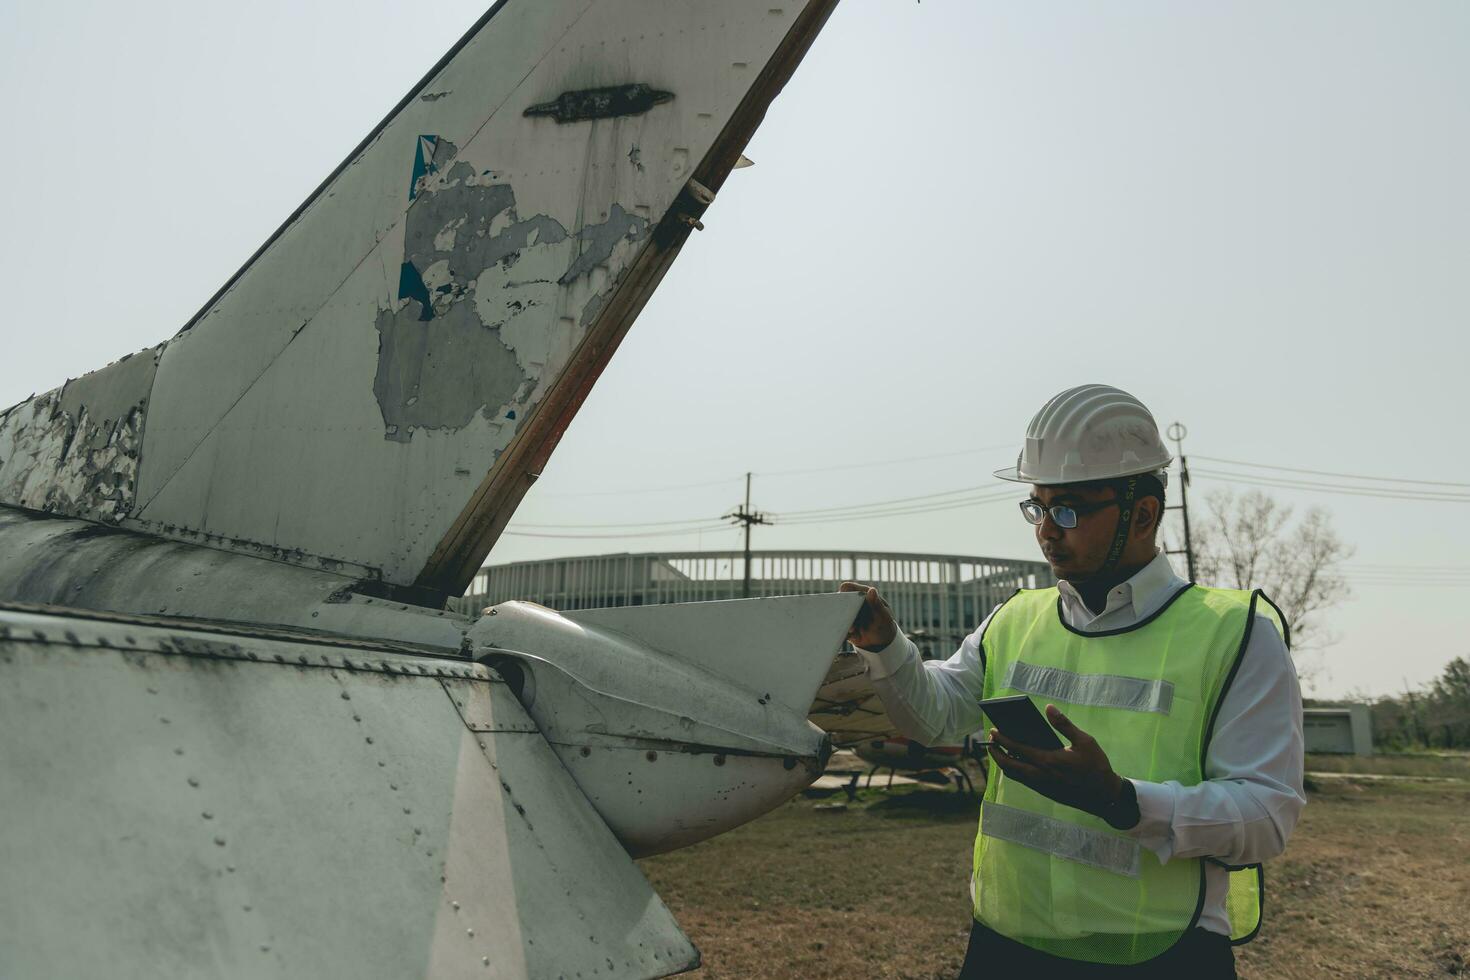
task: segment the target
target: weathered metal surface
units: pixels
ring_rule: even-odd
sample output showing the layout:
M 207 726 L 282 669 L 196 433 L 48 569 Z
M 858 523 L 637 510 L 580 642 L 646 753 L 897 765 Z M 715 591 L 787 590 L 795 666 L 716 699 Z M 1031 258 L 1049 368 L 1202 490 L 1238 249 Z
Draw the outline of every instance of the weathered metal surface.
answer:
M 685 185 L 676 195 L 651 238 L 604 305 L 595 328 L 590 329 L 537 410 L 487 474 L 421 571 L 417 584 L 457 595 L 463 593 L 523 496 L 545 466 L 558 441 L 635 318 L 661 280 L 691 228 L 698 227 L 705 207 Z M 739 60 L 732 47 L 707 49 L 709 66 L 722 73 L 726 63 L 740 77 L 760 66 L 739 104 L 702 156 L 685 153 L 691 147 L 675 145 L 665 161 L 673 174 L 683 181 L 690 160 L 698 160 L 688 177 L 710 191 L 718 193 L 774 98 L 798 65 L 836 5 L 837 0 L 812 0 L 798 5 L 765 8 L 752 4 L 719 3 L 719 32 L 725 32 L 734 18 L 767 18 L 767 24 L 782 23 L 784 32 L 773 52 L 756 60 Z M 645 170 L 641 142 L 630 147 L 626 158 L 640 174 Z M 714 36 L 687 30 L 676 38 L 682 43 L 698 36 L 701 47 Z M 695 126 L 721 118 L 719 114 L 696 110 Z M 681 106 L 687 111 L 693 93 L 675 84 Z
M 342 571 L 332 572 L 85 522 L 27 513 L 0 506 L 0 599 L 140 615 L 158 615 L 287 627 L 399 641 L 455 653 L 465 647 L 468 619 L 452 613 L 358 595 L 351 591 L 358 580 Z
M 516 665 L 503 668 L 530 714 L 610 827 L 631 851 L 641 855 L 680 847 L 735 827 L 780 804 L 819 775 L 830 748 L 825 734 L 806 720 L 807 707 L 861 600 L 856 593 L 589 611 L 570 618 L 524 602 L 498 605 L 470 630 L 473 651 L 496 665 L 511 657 Z
M 591 620 L 506 616 L 504 630 L 431 608 L 464 588 L 836 1 L 777 7 L 719 0 L 501 0 L 173 340 L 0 413 L 0 598 L 78 610 L 0 610 L 0 976 L 657 976 L 694 966 L 698 957 L 617 843 L 645 853 L 689 843 L 757 816 L 812 779 L 827 756 L 827 739 L 803 714 L 857 597 Z M 498 658 L 532 713 L 473 655 Z
M 61 518 L 47 517 L 0 508 L 0 600 L 48 603 L 136 616 L 207 619 L 218 632 L 238 633 L 246 623 L 324 633 L 322 644 L 397 642 L 443 657 L 464 658 L 513 653 L 525 667 L 531 713 L 620 839 L 639 854 L 676 848 L 744 823 L 787 798 L 819 774 L 825 750 L 825 735 L 806 721 L 807 711 L 860 600 L 856 593 L 578 611 L 565 617 L 526 603 L 507 603 L 479 620 L 349 593 L 352 581 L 344 576 Z M 638 778 L 627 778 L 616 768 L 586 764 L 582 749 L 629 751 Z M 718 768 L 710 762 L 716 755 L 746 760 Z M 660 766 L 643 765 L 649 750 L 660 752 Z M 467 712 L 463 719 L 472 730 L 483 722 Z M 814 712 L 813 719 L 828 728 L 827 716 Z
M 531 106 L 524 111 L 525 116 L 549 116 L 559 123 L 568 123 L 641 114 L 674 98 L 674 93 L 657 90 L 645 83 L 633 83 L 627 85 L 596 88 L 565 92 L 552 101 Z
M 0 502 L 115 524 L 133 511 L 143 424 L 160 348 L 132 355 L 0 414 Z
M 856 593 L 584 611 L 569 619 L 528 604 L 509 603 L 474 624 L 464 617 L 347 593 L 351 581 L 343 576 L 66 519 L 37 516 L 0 508 L 0 598 L 60 604 L 143 617 L 194 617 L 213 620 L 225 646 L 250 623 L 324 633 L 322 645 L 403 643 L 445 659 L 513 654 L 523 667 L 520 686 L 532 715 L 617 837 L 638 854 L 673 849 L 740 825 L 788 798 L 821 772 L 827 738 L 804 716 L 860 600 Z M 451 679 L 446 697 L 473 731 L 487 724 L 456 697 Z M 377 654 L 347 653 L 355 666 L 371 665 Z M 417 660 L 417 670 L 437 672 L 445 661 Z M 583 751 L 620 765 L 595 765 Z
M 698 956 L 506 687 L 477 666 L 461 666 L 451 681 L 417 672 L 418 658 L 379 652 L 362 662 L 340 648 L 0 610 L 0 840 L 0 977 L 437 977 L 660 976 L 693 966 Z M 447 683 L 479 722 L 472 732 L 445 691 Z
M 0 421 L 0 503 L 112 523 L 173 539 L 352 573 L 425 599 L 461 592 L 627 329 L 834 1 L 778 7 L 713 0 L 519 0 L 498 5 L 202 311 L 168 344 L 11 409 Z

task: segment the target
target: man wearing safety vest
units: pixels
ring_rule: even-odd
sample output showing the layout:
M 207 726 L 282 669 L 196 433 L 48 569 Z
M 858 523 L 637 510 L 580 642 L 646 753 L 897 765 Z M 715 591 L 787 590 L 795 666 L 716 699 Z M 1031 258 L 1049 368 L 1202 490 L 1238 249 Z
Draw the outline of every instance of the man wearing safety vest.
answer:
M 1068 745 L 1055 751 L 1026 746 L 990 728 L 992 766 L 981 807 L 970 886 L 974 921 L 961 977 L 1004 977 L 1033 968 L 1032 978 L 1087 977 L 1235 977 L 1232 945 L 1252 939 L 1260 927 L 1264 862 L 1282 852 L 1304 804 L 1301 700 L 1283 616 L 1261 593 L 1207 588 L 1180 579 L 1156 544 L 1170 460 L 1151 414 L 1137 399 L 1114 387 L 1090 384 L 1061 392 L 1032 418 L 1018 462 L 995 476 L 1031 486 L 1021 508 L 1059 585 L 1017 592 L 989 615 L 949 660 L 924 663 L 874 588 L 845 582 L 842 589 L 866 591 L 866 601 L 848 637 L 867 659 L 870 677 L 896 727 L 921 744 L 954 744 L 982 727 L 981 699 L 1028 695 Z

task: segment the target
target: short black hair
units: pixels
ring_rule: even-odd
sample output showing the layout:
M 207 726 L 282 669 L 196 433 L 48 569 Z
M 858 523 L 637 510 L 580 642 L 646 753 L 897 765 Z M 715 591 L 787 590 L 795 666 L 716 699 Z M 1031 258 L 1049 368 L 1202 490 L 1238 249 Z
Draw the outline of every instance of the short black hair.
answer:
M 1163 481 L 1154 473 L 1136 474 L 1135 498 L 1149 496 L 1158 498 L 1162 507 L 1166 505 L 1166 493 Z M 1092 491 L 1112 488 L 1120 498 L 1126 494 L 1129 476 L 1091 481 L 1082 481 L 1059 485 L 1060 488 Z
M 1137 481 L 1134 492 L 1135 499 L 1152 496 L 1159 500 L 1160 510 L 1155 526 L 1156 531 L 1163 518 L 1167 502 L 1166 489 L 1163 481 L 1155 472 L 1136 475 Z M 1099 490 L 1112 488 L 1119 499 L 1123 498 L 1127 492 L 1127 485 L 1130 477 L 1124 477 L 1092 481 L 1084 481 L 1063 485 L 1069 488 L 1084 490 Z

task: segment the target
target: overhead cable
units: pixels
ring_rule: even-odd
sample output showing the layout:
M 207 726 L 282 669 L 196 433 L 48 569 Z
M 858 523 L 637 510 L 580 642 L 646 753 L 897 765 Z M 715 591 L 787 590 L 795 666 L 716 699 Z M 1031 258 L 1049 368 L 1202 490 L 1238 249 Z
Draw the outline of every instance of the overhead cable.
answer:
M 799 510 L 772 511 L 772 516 L 778 519 L 797 518 L 809 515 L 826 514 L 883 507 L 920 501 L 926 501 L 966 494 L 997 495 L 997 489 L 984 490 L 972 485 L 942 492 L 857 504 Z M 1015 490 L 1008 488 L 998 492 L 1007 496 L 1013 495 Z
M 1418 484 L 1422 485 L 1455 487 L 1470 490 L 1470 483 L 1442 481 L 1420 480 L 1398 477 L 1388 477 L 1340 473 L 1249 462 L 1191 454 L 1192 459 L 1252 468 L 1274 470 L 1311 475 L 1389 483 Z
M 691 527 L 709 525 L 711 519 L 707 516 L 689 519 L 651 522 L 604 523 L 577 523 L 563 524 L 525 523 L 515 522 L 512 527 L 542 530 L 605 529 L 625 529 Z
M 649 488 L 635 489 L 588 491 L 551 492 L 541 495 L 548 497 L 622 496 L 653 494 L 725 485 L 741 481 L 745 478 L 741 475 L 720 479 L 684 484 Z
M 1438 491 L 1416 491 L 1408 489 L 1398 490 L 1386 488 L 1347 487 L 1341 485 L 1300 480 L 1280 479 L 1213 469 L 1191 468 L 1191 476 L 1251 486 L 1282 489 L 1308 490 L 1325 493 L 1392 499 L 1453 503 L 1470 503 L 1470 494 L 1454 494 Z
M 502 536 L 536 538 L 575 539 L 606 539 L 680 536 L 717 531 L 729 530 L 726 524 L 715 524 L 700 528 L 694 528 L 686 530 L 655 532 L 572 534 L 505 531 Z
M 920 455 L 835 465 L 775 471 L 755 471 L 755 475 L 761 477 L 776 477 L 869 468 L 885 465 L 978 455 L 985 453 L 1014 448 L 1014 442 L 1000 445 L 976 448 L 962 451 Z
M 766 471 L 754 471 L 755 477 L 778 477 L 869 468 L 937 459 L 971 456 L 1013 447 L 1011 442 L 1003 445 L 984 447 L 960 451 L 909 456 L 797 469 Z M 651 494 L 724 485 L 743 481 L 744 473 L 724 478 L 685 484 L 646 488 L 634 488 L 615 490 L 549 492 L 542 495 L 550 497 L 621 496 Z
M 988 502 L 1013 496 L 1014 489 L 980 491 L 972 486 L 939 493 L 889 499 L 836 507 L 784 512 L 771 515 L 780 524 L 799 524 L 812 522 L 816 518 L 832 518 L 840 515 L 846 518 L 861 518 L 923 512 L 930 506 L 926 502 L 935 502 L 934 509 L 949 509 L 949 506 L 938 506 L 938 502 L 962 494 L 972 495 L 970 499 L 943 502 L 951 506 Z M 682 528 L 696 530 L 709 524 L 710 517 L 703 516 L 679 520 L 647 522 L 603 523 L 515 523 L 511 527 L 539 530 L 600 530 L 662 528 Z
M 817 515 L 789 521 L 778 521 L 776 526 L 804 526 L 802 525 L 870 520 L 890 517 L 915 515 L 947 511 L 1003 502 L 1007 497 L 995 497 L 966 499 L 925 506 L 920 506 L 826 516 Z

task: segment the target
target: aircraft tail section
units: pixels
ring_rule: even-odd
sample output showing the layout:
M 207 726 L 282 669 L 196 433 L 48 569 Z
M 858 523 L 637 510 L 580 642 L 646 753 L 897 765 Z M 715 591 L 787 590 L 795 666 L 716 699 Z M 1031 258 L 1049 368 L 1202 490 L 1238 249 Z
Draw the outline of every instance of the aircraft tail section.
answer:
M 771 5 L 719 0 L 501 0 L 182 330 L 163 345 L 0 413 L 0 503 L 53 512 L 379 581 L 389 594 L 426 601 L 463 591 L 651 292 L 721 185 L 764 112 L 819 30 L 836 0 Z

